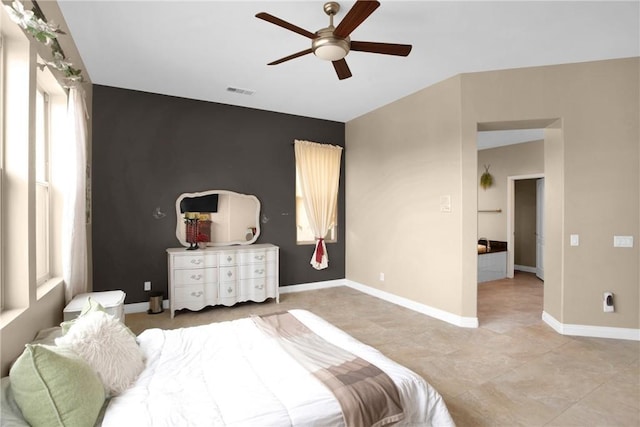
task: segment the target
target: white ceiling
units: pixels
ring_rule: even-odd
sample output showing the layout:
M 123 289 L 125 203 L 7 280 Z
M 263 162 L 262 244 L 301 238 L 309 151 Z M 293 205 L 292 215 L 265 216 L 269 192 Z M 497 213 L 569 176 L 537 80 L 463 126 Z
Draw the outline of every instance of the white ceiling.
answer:
M 381 5 L 351 36 L 352 40 L 412 44 L 414 49 L 407 58 L 358 52 L 351 52 L 346 58 L 354 77 L 339 81 L 331 64 L 309 55 L 272 67 L 266 63 L 310 47 L 310 39 L 253 17 L 256 13 L 264 11 L 312 32 L 328 25 L 328 18 L 322 10 L 323 1 L 143 1 L 57 0 L 93 83 L 98 84 L 345 122 L 411 93 L 460 73 L 638 56 L 640 9 L 638 0 L 623 2 L 601 1 L 503 2 L 447 2 L 382 0 Z M 256 91 L 250 96 L 227 92 L 229 86 Z M 336 19 L 336 25 L 355 2 L 345 1 Z
M 516 130 L 479 131 L 477 131 L 477 148 L 480 150 L 528 142 L 543 140 L 544 138 L 544 129 L 520 129 Z

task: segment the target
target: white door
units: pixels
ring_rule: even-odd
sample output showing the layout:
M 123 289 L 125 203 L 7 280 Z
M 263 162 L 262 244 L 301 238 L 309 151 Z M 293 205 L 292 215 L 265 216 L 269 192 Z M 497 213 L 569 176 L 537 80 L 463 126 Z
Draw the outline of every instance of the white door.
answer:
M 537 180 L 536 185 L 536 276 L 542 280 L 544 280 L 544 259 L 543 257 L 545 240 L 544 231 L 544 178 L 542 178 Z

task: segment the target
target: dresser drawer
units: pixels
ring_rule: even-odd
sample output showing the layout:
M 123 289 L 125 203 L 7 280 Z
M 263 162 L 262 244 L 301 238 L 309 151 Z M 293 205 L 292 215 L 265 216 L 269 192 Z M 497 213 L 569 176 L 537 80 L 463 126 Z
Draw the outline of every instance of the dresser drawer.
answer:
M 234 282 L 231 282 L 227 283 L 221 283 L 220 286 L 219 292 L 220 298 L 235 298 L 237 294 L 236 289 L 236 283 Z
M 216 254 L 209 254 L 200 253 L 196 254 L 193 254 L 177 256 L 173 257 L 174 263 L 174 268 L 179 269 L 187 268 L 210 267 L 216 267 L 218 263 L 218 258 Z
M 200 285 L 191 285 L 189 286 L 176 286 L 174 290 L 174 296 L 176 300 L 181 303 L 187 303 L 192 302 L 201 304 L 204 306 L 205 295 L 204 286 Z
M 266 280 L 262 278 L 239 280 L 240 292 L 240 296 L 242 300 L 250 300 L 261 301 L 266 298 Z
M 245 251 L 238 254 L 237 259 L 238 257 L 237 264 L 265 263 L 266 259 L 267 259 L 267 255 L 266 251 L 262 250 L 263 251 Z
M 174 270 L 174 284 L 178 286 L 181 285 L 187 285 L 209 283 L 218 283 L 218 268 L 201 268 L 199 269 L 192 269 Z
M 237 268 L 234 266 L 230 267 L 221 267 L 219 268 L 220 274 L 220 282 L 226 282 L 235 281 L 237 277 Z
M 235 252 L 226 252 L 219 255 L 219 265 L 222 266 L 229 266 L 236 265 L 236 256 L 237 256 Z
M 242 280 L 243 279 L 262 278 L 266 276 L 266 265 L 263 263 L 259 263 L 255 264 L 239 265 L 238 268 L 238 278 Z
M 205 299 L 205 303 L 208 305 L 213 305 L 217 304 L 219 288 L 218 290 L 218 284 L 217 282 L 215 283 L 205 283 L 204 285 Z

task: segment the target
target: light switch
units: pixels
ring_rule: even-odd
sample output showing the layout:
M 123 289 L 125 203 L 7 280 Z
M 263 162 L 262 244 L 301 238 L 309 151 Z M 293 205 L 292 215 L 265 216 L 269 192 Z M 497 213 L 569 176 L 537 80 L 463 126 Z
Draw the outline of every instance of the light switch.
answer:
M 573 246 L 579 246 L 579 235 L 577 234 L 573 234 L 571 235 L 570 236 L 570 245 Z
M 632 248 L 633 246 L 633 236 L 614 236 L 614 247 L 621 247 Z

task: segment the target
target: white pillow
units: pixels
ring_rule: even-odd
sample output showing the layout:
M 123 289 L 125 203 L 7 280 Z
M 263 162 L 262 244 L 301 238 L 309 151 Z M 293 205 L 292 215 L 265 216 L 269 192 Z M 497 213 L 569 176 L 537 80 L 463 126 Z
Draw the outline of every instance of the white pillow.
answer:
M 135 380 L 145 366 L 143 353 L 128 328 L 112 315 L 97 310 L 77 319 L 75 323 L 64 336 L 56 339 L 57 346 L 70 348 L 90 365 L 98 375 L 103 384 L 108 395 L 113 396 L 118 394 L 127 389 Z

